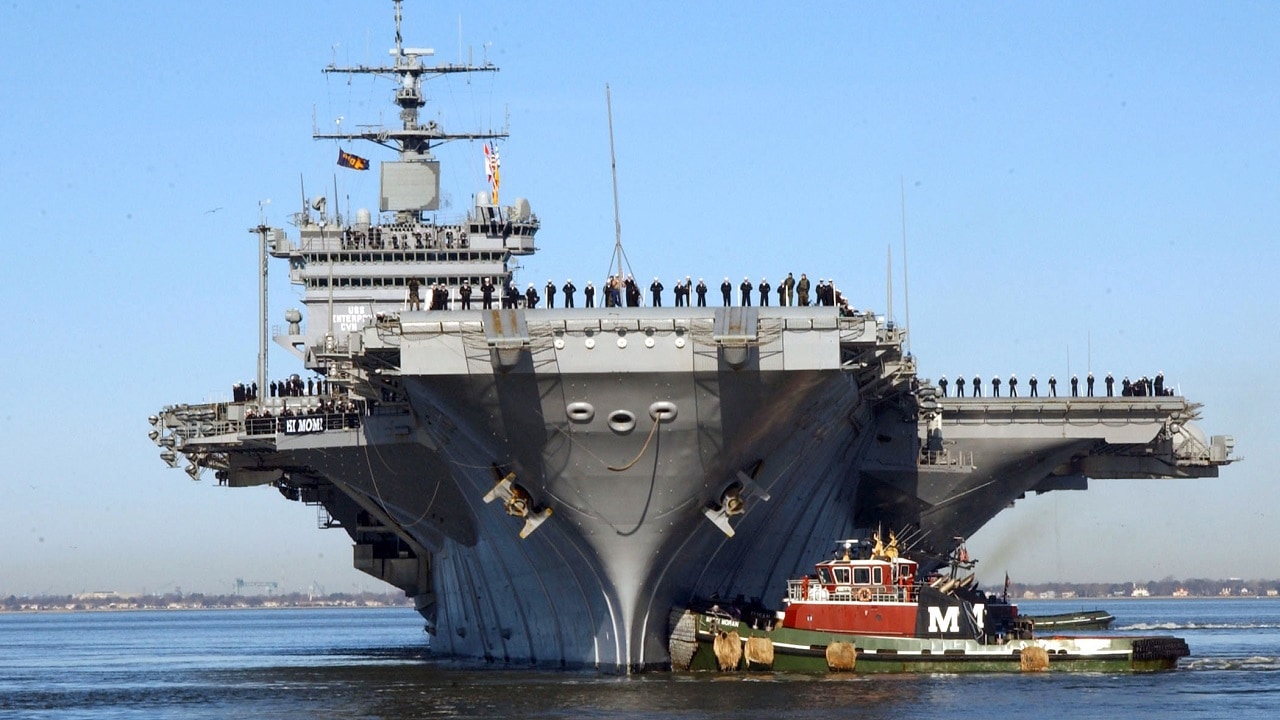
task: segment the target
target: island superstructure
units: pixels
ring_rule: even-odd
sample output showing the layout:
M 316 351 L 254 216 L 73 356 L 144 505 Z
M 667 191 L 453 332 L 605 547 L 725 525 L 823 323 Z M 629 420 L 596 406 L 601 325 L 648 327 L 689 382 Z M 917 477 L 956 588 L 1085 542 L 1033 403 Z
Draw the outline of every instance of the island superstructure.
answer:
M 151 434 L 167 464 L 233 487 L 273 485 L 286 497 L 322 507 L 322 526 L 342 528 L 353 538 L 355 567 L 406 591 L 428 624 L 433 651 L 504 662 L 624 670 L 666 666 L 671 611 L 694 597 L 766 597 L 837 538 L 880 525 L 898 529 L 926 567 L 1025 492 L 1084 487 L 1088 477 L 1213 477 L 1232 457 L 1229 437 L 1206 438 L 1192 424 L 1198 407 L 1179 397 L 957 399 L 940 397 L 903 348 L 904 330 L 871 313 L 842 313 L 838 307 L 654 307 L 417 309 L 413 289 L 441 286 L 455 299 L 461 285 L 507 287 L 517 257 L 533 253 L 541 223 L 526 199 L 500 206 L 496 183 L 476 195 L 464 218 L 440 215 L 440 164 L 431 150 L 447 140 L 499 140 L 500 132 L 448 133 L 435 122 L 419 122 L 423 80 L 438 74 L 494 71 L 493 65 L 427 65 L 431 50 L 404 47 L 396 1 L 396 41 L 388 66 L 328 67 L 327 72 L 392 76 L 402 125 L 315 138 L 374 142 L 395 152 L 380 164 L 379 208 L 344 219 L 317 198 L 295 216 L 296 236 L 261 223 L 264 316 L 266 256 L 282 259 L 305 295 L 274 339 L 321 381 L 308 393 L 291 384 L 269 393 L 263 342 L 256 391 L 240 390 L 230 402 L 170 405 L 153 417 Z M 368 162 L 343 150 L 345 163 Z

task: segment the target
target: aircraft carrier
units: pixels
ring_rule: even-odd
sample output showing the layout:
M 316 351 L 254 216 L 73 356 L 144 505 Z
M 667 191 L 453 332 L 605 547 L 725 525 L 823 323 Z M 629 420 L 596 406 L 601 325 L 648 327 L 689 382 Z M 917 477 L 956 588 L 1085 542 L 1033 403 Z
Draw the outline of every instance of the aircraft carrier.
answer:
M 341 142 L 369 141 L 396 151 L 380 163 L 379 209 L 344 218 L 318 197 L 293 216 L 296 232 L 259 224 L 261 323 L 257 381 L 237 388 L 228 402 L 169 405 L 151 418 L 150 436 L 167 464 L 232 487 L 273 485 L 287 498 L 318 506 L 323 527 L 341 528 L 353 539 L 355 567 L 413 596 L 438 653 L 537 666 L 590 667 L 622 672 L 668 665 L 669 613 L 694 598 L 768 598 L 839 539 L 869 528 L 894 528 L 926 566 L 1026 492 L 1084 488 L 1089 478 L 1211 477 L 1233 459 L 1231 437 L 1205 437 L 1194 425 L 1198 406 L 1178 396 L 947 398 L 917 372 L 902 331 L 884 318 L 831 305 L 766 307 L 482 307 L 480 286 L 508 287 L 517 258 L 533 253 L 540 220 L 525 199 L 500 206 L 496 148 L 489 163 L 491 186 L 477 193 L 465 218 L 440 214 L 440 164 L 432 149 L 451 140 L 498 142 L 503 132 L 452 133 L 419 118 L 424 80 L 443 74 L 494 71 L 493 65 L 428 64 L 432 51 L 403 45 L 397 1 L 395 44 L 387 66 L 327 67 L 325 72 L 390 76 L 402 126 L 314 136 Z M 293 353 L 312 380 L 271 381 L 267 374 L 267 258 L 286 260 L 291 280 L 304 288 L 303 309 L 289 309 L 273 340 Z M 343 150 L 338 163 L 362 169 L 369 161 Z M 462 285 L 476 289 L 470 310 L 459 308 Z

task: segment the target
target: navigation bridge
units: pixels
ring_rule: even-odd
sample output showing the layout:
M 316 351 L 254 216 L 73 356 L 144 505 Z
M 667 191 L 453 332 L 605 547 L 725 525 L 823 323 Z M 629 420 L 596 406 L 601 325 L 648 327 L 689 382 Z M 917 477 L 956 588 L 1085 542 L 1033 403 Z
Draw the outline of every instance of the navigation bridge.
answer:
M 896 465 L 893 458 L 872 458 L 867 464 L 859 495 L 859 513 L 897 527 L 915 526 L 923 531 L 925 547 L 942 551 L 952 538 L 972 535 L 1002 509 L 1031 492 L 1087 489 L 1089 479 L 1217 478 L 1221 467 L 1234 462 L 1234 437 L 1223 435 L 1205 436 L 1192 422 L 1199 419 L 1199 405 L 1179 396 L 1060 397 L 942 397 L 928 384 L 919 390 L 921 417 L 919 427 L 920 455 L 911 466 Z

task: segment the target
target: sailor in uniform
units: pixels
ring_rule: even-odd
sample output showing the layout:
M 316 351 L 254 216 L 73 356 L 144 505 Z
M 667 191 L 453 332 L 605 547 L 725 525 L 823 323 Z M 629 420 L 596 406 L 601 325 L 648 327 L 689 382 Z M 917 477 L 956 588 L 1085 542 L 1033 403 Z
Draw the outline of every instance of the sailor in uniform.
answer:
M 637 283 L 631 275 L 628 275 L 625 285 L 626 287 L 626 302 L 628 307 L 640 307 L 642 294 Z
M 410 278 L 407 283 L 408 289 L 408 310 L 413 311 L 421 310 L 421 302 L 419 293 L 420 281 L 416 278 Z
M 567 279 L 565 283 L 561 288 L 564 295 L 564 308 L 574 308 L 575 306 L 574 293 L 577 291 L 571 279 Z

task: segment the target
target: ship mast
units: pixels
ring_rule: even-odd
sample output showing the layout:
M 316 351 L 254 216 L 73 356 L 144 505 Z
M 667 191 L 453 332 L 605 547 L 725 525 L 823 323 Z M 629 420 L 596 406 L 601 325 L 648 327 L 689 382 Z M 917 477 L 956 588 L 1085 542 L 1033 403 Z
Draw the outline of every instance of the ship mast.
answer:
M 254 399 L 260 406 L 267 391 L 268 357 L 267 335 L 268 317 L 268 238 L 271 228 L 267 226 L 263 217 L 263 206 L 271 201 L 259 202 L 260 223 L 249 231 L 258 235 L 259 243 L 258 263 L 259 277 L 259 348 L 256 371 L 257 394 Z
M 398 129 L 370 126 L 355 132 L 313 133 L 313 139 L 366 140 L 398 151 L 402 162 L 432 161 L 431 149 L 450 140 L 483 140 L 508 138 L 508 132 L 493 132 L 447 133 L 433 119 L 423 124 L 419 122 L 419 110 L 427 104 L 422 93 L 422 80 L 454 73 L 496 72 L 498 67 L 487 61 L 483 65 L 463 64 L 441 64 L 431 67 L 424 65 L 421 58 L 434 56 L 434 49 L 404 47 L 401 34 L 401 0 L 395 0 L 395 47 L 389 51 L 394 60 L 392 65 L 341 67 L 332 64 L 322 70 L 327 73 L 382 75 L 395 79 L 398 84 L 394 101 L 400 108 L 402 127 Z
M 617 263 L 618 277 L 623 276 L 623 264 L 625 260 L 628 269 L 630 266 L 629 261 L 626 257 L 621 242 L 621 235 L 619 205 L 617 183 L 616 158 L 614 147 L 614 140 L 611 107 L 611 96 L 610 87 L 606 83 L 606 98 L 610 143 L 611 165 L 615 222 L 615 247 L 610 263 L 610 273 L 612 273 L 614 259 Z

